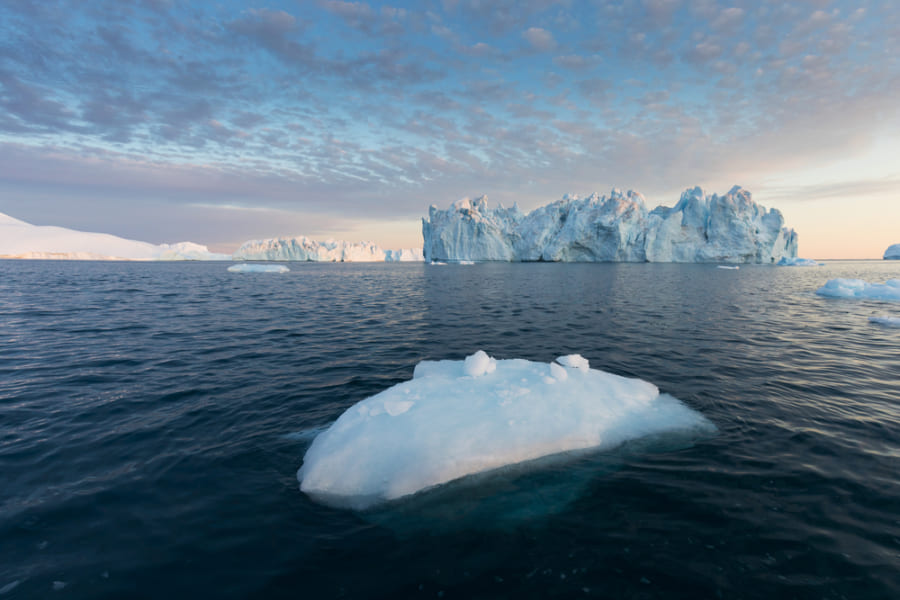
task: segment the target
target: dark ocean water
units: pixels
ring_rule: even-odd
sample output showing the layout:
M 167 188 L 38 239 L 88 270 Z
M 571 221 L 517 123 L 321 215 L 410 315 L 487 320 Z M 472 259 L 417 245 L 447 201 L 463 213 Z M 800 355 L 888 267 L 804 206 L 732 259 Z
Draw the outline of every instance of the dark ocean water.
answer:
M 744 267 L 726 271 L 710 265 L 608 264 L 491 264 L 470 266 L 293 264 L 288 274 L 234 274 L 222 263 L 153 263 L 0 261 L 0 597 L 5 598 L 716 598 L 900 598 L 900 330 L 870 324 L 868 316 L 900 315 L 900 303 L 827 299 L 813 293 L 831 277 L 858 277 L 874 282 L 900 277 L 900 262 L 832 262 L 817 268 Z M 562 354 L 582 353 L 595 367 L 652 382 L 714 421 L 719 433 L 706 439 L 637 442 L 613 451 L 479 476 L 363 513 L 316 505 L 299 491 L 295 473 L 315 435 L 355 402 L 409 378 L 419 359 L 461 359 L 479 348 L 496 357 L 549 361 Z

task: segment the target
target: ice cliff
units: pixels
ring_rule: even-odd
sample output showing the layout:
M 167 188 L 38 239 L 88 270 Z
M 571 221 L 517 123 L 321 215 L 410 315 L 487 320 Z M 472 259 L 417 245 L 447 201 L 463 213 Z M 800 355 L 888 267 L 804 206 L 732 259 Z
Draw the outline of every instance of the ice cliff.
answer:
M 340 240 L 314 241 L 304 236 L 284 238 L 245 241 L 233 255 L 234 260 L 288 261 L 341 262 L 407 262 L 424 260 L 420 249 L 385 250 L 375 244 L 368 242 L 349 242 Z
M 797 256 L 797 233 L 785 227 L 781 213 L 775 209 L 769 210 L 753 201 L 750 193 L 736 185 L 725 195 L 707 195 L 699 186 L 685 191 L 674 208 L 659 207 L 648 212 L 643 196 L 636 192 L 613 189 L 608 197 L 595 194 L 585 198 L 567 197 L 526 214 L 516 205 L 511 208 L 489 208 L 486 197 L 458 201 L 445 211 L 431 205 L 428 219 L 423 219 L 424 257 L 426 261 L 539 261 L 592 262 L 596 261 L 770 263 Z

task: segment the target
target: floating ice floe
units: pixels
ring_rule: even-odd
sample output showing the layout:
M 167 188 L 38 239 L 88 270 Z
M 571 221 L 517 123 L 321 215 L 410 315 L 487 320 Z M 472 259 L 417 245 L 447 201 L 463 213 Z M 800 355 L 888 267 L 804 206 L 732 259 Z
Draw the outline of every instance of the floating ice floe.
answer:
M 721 269 L 734 270 L 738 270 L 740 266 L 738 266 L 719 265 L 717 268 Z
M 589 368 L 588 361 L 579 355 L 564 356 L 549 364 L 519 359 L 496 360 L 480 350 L 463 361 L 422 361 L 416 366 L 412 380 L 391 387 L 350 407 L 325 431 L 318 435 L 308 450 L 297 474 L 301 490 L 318 502 L 359 509 L 398 498 L 470 475 L 567 451 L 611 448 L 633 439 L 667 432 L 714 433 L 713 423 L 650 383 Z
M 289 272 L 289 268 L 284 265 L 261 264 L 247 263 L 243 263 L 230 266 L 226 269 L 230 272 L 243 273 L 282 273 Z
M 900 317 L 880 316 L 869 317 L 869 322 L 876 324 L 894 328 L 900 328 Z
M 794 266 L 805 267 L 820 266 L 823 264 L 812 259 L 802 258 L 797 258 L 783 257 L 778 261 L 777 266 Z
M 896 279 L 887 280 L 884 284 L 871 283 L 858 279 L 837 278 L 830 280 L 816 291 L 817 294 L 828 297 L 885 300 L 900 300 L 900 280 Z

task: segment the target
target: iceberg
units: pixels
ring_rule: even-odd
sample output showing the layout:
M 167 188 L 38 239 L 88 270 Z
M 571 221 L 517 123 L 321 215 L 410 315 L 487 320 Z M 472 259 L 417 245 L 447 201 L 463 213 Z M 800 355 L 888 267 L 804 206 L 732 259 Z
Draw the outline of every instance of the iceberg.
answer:
M 888 247 L 884 254 L 883 259 L 888 260 L 900 260 L 900 243 L 894 244 Z
M 480 350 L 462 360 L 422 361 L 415 368 L 413 378 L 368 398 L 347 409 L 327 430 L 317 436 L 307 451 L 297 475 L 301 490 L 313 499 L 329 505 L 362 509 L 406 496 L 467 476 L 569 451 L 612 448 L 632 439 L 670 432 L 713 433 L 716 427 L 704 417 L 648 382 L 619 376 L 590 368 L 587 359 L 577 354 L 564 356 L 549 364 L 519 359 L 497 360 Z
M 900 300 L 900 280 L 896 279 L 887 280 L 884 284 L 871 283 L 858 279 L 837 278 L 830 280 L 816 291 L 817 294 L 828 297 L 842 298 L 886 300 Z
M 284 265 L 254 264 L 252 263 L 243 263 L 230 266 L 226 269 L 230 272 L 243 273 L 282 273 L 289 272 L 289 268 Z
M 679 262 L 774 263 L 784 257 L 797 257 L 798 234 L 784 226 L 784 220 L 778 209 L 769 210 L 753 201 L 750 193 L 736 185 L 725 195 L 707 195 L 699 186 L 685 191 L 674 208 L 658 207 L 648 212 L 643 196 L 636 192 L 613 189 L 609 196 L 592 195 L 586 198 L 568 196 L 526 214 L 516 204 L 511 208 L 489 208 L 486 197 L 459 200 L 443 211 L 432 205 L 428 217 L 422 221 L 424 260 L 429 261 L 552 261 L 575 262 L 613 261 L 638 262 Z
M 783 257 L 778 261 L 777 266 L 792 266 L 803 267 L 822 266 L 823 263 L 820 263 L 812 259 Z
M 273 238 L 244 242 L 232 256 L 236 260 L 287 261 L 341 262 L 411 262 L 424 260 L 420 249 L 385 250 L 371 242 L 351 242 L 330 239 L 322 242 L 312 240 L 305 236 Z
M 0 258 L 49 259 L 94 260 L 229 260 L 231 255 L 212 253 L 204 246 L 190 242 L 156 245 L 145 242 L 126 239 L 108 234 L 84 232 L 55 226 L 36 226 L 0 213 Z

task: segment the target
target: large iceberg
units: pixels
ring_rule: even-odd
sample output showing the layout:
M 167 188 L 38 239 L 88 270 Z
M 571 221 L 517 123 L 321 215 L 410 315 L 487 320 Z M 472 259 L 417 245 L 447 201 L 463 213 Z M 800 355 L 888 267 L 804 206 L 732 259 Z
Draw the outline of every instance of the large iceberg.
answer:
M 54 226 L 36 226 L 0 213 L 0 258 L 53 259 L 97 260 L 229 260 L 231 255 L 211 253 L 207 247 L 190 242 L 156 245 L 145 242 L 126 239 L 107 234 L 85 232 Z
M 322 242 L 312 240 L 305 236 L 274 238 L 244 242 L 232 256 L 236 260 L 293 261 L 337 262 L 404 262 L 424 260 L 420 249 L 385 250 L 371 242 L 351 242 L 330 239 Z
M 888 247 L 884 254 L 883 259 L 888 260 L 900 260 L 900 243 L 894 244 Z
M 569 196 L 526 214 L 515 205 L 511 208 L 489 208 L 486 197 L 458 201 L 445 211 L 431 205 L 428 218 L 423 220 L 424 257 L 426 261 L 584 261 L 774 263 L 784 257 L 797 257 L 797 233 L 785 227 L 781 213 L 775 209 L 769 210 L 753 201 L 750 193 L 736 185 L 725 195 L 708 195 L 699 187 L 687 190 L 673 208 L 660 207 L 648 212 L 643 198 L 638 192 L 613 189 L 608 197 L 595 194 L 585 198 Z
M 707 419 L 648 382 L 590 369 L 588 361 L 579 355 L 564 356 L 549 364 L 518 359 L 496 360 L 480 350 L 463 361 L 422 361 L 415 367 L 413 379 L 394 386 L 347 409 L 327 430 L 318 435 L 308 450 L 297 475 L 301 490 L 317 501 L 338 506 L 362 508 L 401 497 L 469 475 L 568 451 L 610 448 L 636 438 L 669 432 L 708 434 L 716 429 Z

